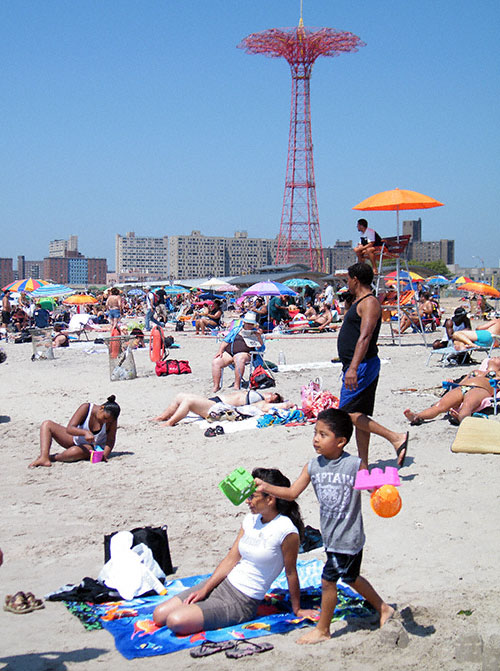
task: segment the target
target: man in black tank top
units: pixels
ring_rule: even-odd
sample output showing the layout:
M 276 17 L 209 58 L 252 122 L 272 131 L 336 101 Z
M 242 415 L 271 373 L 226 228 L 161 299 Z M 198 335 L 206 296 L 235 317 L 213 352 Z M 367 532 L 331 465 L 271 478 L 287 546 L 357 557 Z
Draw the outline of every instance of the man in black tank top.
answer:
M 353 303 L 345 315 L 338 339 L 338 352 L 343 368 L 343 381 L 339 407 L 349 413 L 361 413 L 372 416 L 380 364 L 378 356 L 377 340 L 381 323 L 381 308 L 379 302 L 372 292 L 373 270 L 367 263 L 356 263 L 348 268 L 348 286 L 350 294 L 354 297 Z M 369 433 L 356 426 L 356 435 L 359 455 L 366 466 L 368 459 Z

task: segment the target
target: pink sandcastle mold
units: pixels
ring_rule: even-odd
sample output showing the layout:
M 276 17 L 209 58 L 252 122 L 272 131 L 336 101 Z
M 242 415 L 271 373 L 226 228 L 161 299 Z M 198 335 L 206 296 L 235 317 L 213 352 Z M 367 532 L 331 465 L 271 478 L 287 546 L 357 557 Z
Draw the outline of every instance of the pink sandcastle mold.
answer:
M 397 467 L 386 467 L 385 472 L 379 468 L 373 468 L 370 472 L 365 469 L 358 471 L 355 482 L 354 489 L 361 490 L 365 490 L 377 488 L 386 485 L 400 486 L 400 481 Z

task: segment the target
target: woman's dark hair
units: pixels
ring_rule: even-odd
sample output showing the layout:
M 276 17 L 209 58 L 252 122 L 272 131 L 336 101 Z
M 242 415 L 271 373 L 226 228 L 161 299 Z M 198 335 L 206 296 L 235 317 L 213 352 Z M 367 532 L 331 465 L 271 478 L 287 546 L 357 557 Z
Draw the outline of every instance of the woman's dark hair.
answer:
M 276 498 L 276 506 L 279 513 L 287 516 L 298 530 L 300 539 L 303 540 L 304 534 L 304 524 L 301 515 L 299 506 L 296 501 L 288 501 L 280 498 Z M 280 470 L 272 468 L 255 468 L 252 472 L 252 477 L 260 479 L 272 485 L 280 487 L 290 487 L 291 482 L 287 477 L 282 474 Z
M 348 443 L 353 433 L 353 424 L 350 415 L 345 411 L 338 409 L 329 408 L 320 412 L 317 417 L 317 421 L 321 421 L 325 423 L 333 434 L 334 433 L 337 438 L 346 438 Z
M 114 419 L 118 419 L 120 414 L 121 410 L 120 406 L 115 402 L 116 398 L 114 394 L 108 397 L 106 402 L 102 406 L 104 411 L 111 415 Z
M 220 308 L 221 304 L 221 300 L 216 298 L 216 299 L 213 300 L 213 305 L 217 307 L 218 308 Z

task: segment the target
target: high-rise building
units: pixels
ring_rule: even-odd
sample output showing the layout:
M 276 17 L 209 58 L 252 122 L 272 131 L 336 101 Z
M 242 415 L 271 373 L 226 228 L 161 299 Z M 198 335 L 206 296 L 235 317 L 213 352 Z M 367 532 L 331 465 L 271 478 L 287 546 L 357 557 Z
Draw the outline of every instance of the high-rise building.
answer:
M 419 262 L 429 262 L 441 260 L 447 265 L 451 265 L 455 263 L 454 256 L 454 248 L 455 240 L 442 239 L 437 241 L 429 241 L 411 242 L 408 247 L 408 259 Z
M 43 261 L 43 278 L 56 283 L 75 285 L 101 285 L 106 283 L 107 264 L 107 260 L 103 258 L 87 258 L 78 253 L 66 251 L 66 256 L 60 257 L 46 257 Z
M 136 237 L 135 232 L 128 232 L 126 236 L 116 235 L 115 250 L 115 271 L 117 274 L 135 272 L 139 274 L 147 274 L 158 279 L 168 277 L 169 273 L 168 266 L 168 237 Z
M 340 269 L 345 269 L 356 262 L 356 255 L 354 252 L 352 245 L 352 240 L 344 241 L 337 240 L 334 247 L 323 248 L 323 254 L 325 262 L 325 271 L 328 273 L 332 273 Z
M 1 288 L 14 281 L 13 260 L 12 258 L 0 258 L 0 288 Z
M 56 240 L 50 241 L 49 246 L 49 257 L 62 257 L 66 256 L 66 252 L 78 252 L 78 236 L 70 236 L 68 240 Z
M 276 254 L 277 246 L 277 239 L 249 238 L 246 231 L 237 231 L 232 238 L 202 235 L 200 231 L 192 231 L 191 235 L 169 236 L 170 258 L 170 277 L 177 279 L 185 279 L 195 277 L 222 276 L 248 274 L 265 265 L 272 264 Z
M 402 235 L 410 235 L 410 242 L 420 242 L 422 239 L 422 221 L 420 217 L 418 220 L 409 220 L 403 221 L 403 226 Z

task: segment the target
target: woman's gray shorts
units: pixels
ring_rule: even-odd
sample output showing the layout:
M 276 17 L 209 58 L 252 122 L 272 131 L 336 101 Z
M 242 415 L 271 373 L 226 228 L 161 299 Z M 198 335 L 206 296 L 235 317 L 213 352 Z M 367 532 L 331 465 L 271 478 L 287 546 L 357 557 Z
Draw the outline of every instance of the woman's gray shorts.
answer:
M 226 578 L 212 591 L 206 599 L 202 601 L 198 601 L 194 604 L 202 610 L 204 619 L 204 626 L 206 630 L 211 630 L 234 625 L 254 619 L 256 615 L 258 605 L 260 601 L 252 598 L 244 594 L 233 586 Z M 183 591 L 175 596 L 183 601 L 191 593 L 198 590 L 204 585 L 206 580 L 194 586 Z

